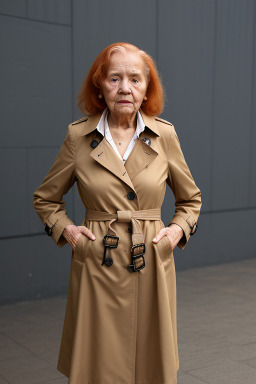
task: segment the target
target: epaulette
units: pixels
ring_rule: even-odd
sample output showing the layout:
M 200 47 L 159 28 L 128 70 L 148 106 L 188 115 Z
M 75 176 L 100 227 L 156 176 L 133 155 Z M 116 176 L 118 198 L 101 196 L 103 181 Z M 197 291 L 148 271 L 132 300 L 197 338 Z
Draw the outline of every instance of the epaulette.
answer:
M 162 122 L 169 125 L 173 126 L 173 124 L 161 118 L 157 117 L 155 117 L 155 120 Z
M 78 124 L 84 121 L 87 121 L 88 119 L 89 118 L 85 116 L 77 120 L 70 124 L 73 125 Z

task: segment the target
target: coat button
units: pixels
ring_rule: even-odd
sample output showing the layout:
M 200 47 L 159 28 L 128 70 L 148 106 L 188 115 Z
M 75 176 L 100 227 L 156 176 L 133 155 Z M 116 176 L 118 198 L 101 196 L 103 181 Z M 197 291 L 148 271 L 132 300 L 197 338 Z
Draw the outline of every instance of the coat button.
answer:
M 95 139 L 93 140 L 92 140 L 91 144 L 90 144 L 92 148 L 96 148 L 98 146 L 99 142 L 99 141 Z
M 129 200 L 133 200 L 136 196 L 136 195 L 133 191 L 129 191 L 131 192 L 128 192 L 127 197 Z
M 113 263 L 113 259 L 109 257 L 105 259 L 105 263 L 107 266 L 111 266 Z
M 198 227 L 197 222 L 193 228 L 192 226 L 190 236 L 194 235 L 197 230 Z M 194 232 L 192 232 L 192 231 L 195 226 L 195 228 Z
M 127 230 L 128 233 L 132 233 L 132 227 L 128 227 Z
M 46 223 L 44 228 L 45 230 L 45 231 L 48 235 L 49 236 L 53 235 L 52 234 L 52 228 L 50 228 Z
M 147 137 L 145 137 L 141 140 L 144 142 L 148 145 L 150 146 L 151 144 L 151 140 Z

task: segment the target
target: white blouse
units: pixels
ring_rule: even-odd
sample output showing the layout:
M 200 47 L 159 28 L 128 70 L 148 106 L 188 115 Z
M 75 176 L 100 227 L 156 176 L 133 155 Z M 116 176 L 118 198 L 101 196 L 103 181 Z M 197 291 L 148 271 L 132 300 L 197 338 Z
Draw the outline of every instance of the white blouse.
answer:
M 124 165 L 133 148 L 135 144 L 137 137 L 139 137 L 140 133 L 144 131 L 145 127 L 145 125 L 141 115 L 139 111 L 137 113 L 137 124 L 135 132 L 124 154 L 123 158 L 122 158 L 112 137 L 110 131 L 107 119 L 108 113 L 109 111 L 107 107 L 103 112 L 96 128 L 102 135 L 106 137 L 106 139 L 111 145 L 117 154 L 121 161 L 122 161 Z

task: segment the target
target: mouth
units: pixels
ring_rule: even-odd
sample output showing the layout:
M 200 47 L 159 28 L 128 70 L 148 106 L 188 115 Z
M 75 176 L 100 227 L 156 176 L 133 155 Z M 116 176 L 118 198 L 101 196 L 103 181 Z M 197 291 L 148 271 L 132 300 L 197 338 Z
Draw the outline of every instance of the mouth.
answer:
M 119 103 L 117 104 L 133 104 L 128 100 L 121 100 L 117 102 Z

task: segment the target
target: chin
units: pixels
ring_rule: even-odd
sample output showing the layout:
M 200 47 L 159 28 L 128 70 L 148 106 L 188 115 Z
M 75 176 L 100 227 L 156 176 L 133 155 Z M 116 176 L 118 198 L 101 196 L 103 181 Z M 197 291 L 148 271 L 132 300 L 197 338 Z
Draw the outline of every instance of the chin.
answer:
M 118 111 L 122 113 L 122 112 L 125 113 L 129 112 L 130 113 L 134 112 L 134 110 L 133 106 L 126 105 L 126 106 L 123 105 L 118 107 Z

